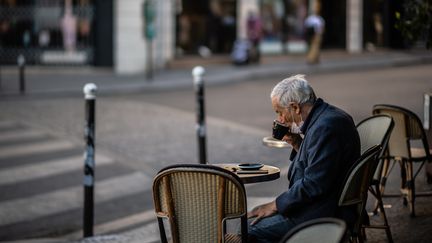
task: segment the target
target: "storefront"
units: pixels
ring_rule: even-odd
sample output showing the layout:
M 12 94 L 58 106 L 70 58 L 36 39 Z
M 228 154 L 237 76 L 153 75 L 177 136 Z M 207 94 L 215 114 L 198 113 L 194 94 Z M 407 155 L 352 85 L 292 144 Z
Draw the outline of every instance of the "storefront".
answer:
M 143 14 L 143 4 L 149 0 L 0 0 L 0 64 L 16 64 L 19 54 L 25 55 L 27 63 L 38 65 L 89 65 L 113 67 L 116 72 L 128 74 L 146 72 L 152 62 L 154 69 L 164 69 L 167 63 L 184 55 L 230 54 L 235 40 L 247 38 L 247 20 L 250 12 L 256 12 L 262 20 L 262 38 L 259 47 L 262 54 L 304 53 L 307 48 L 304 36 L 304 21 L 308 14 L 312 0 L 163 0 L 152 0 L 155 7 L 154 39 L 150 40 L 145 37 L 144 32 L 146 24 Z M 323 47 L 345 49 L 351 52 L 361 52 L 367 43 L 372 43 L 376 46 L 401 47 L 403 43 L 399 33 L 394 27 L 395 22 L 394 13 L 401 10 L 402 2 L 375 0 L 366 2 L 362 0 L 329 0 L 322 3 L 321 15 L 326 23 Z
M 195 54 L 206 48 L 213 53 L 229 53 L 236 38 L 237 28 L 236 29 L 237 13 L 237 0 L 207 0 L 203 1 L 185 0 L 178 1 L 176 21 L 176 45 L 177 55 L 188 54 Z
M 397 12 L 402 13 L 405 1 L 395 1 L 373 0 L 371 1 L 365 1 L 363 4 L 363 12 L 364 16 L 363 21 L 363 27 L 364 45 L 367 50 L 373 50 L 377 47 L 406 48 L 406 46 L 400 33 L 395 27 L 396 21 L 395 13 Z
M 260 16 L 262 22 L 263 32 L 261 48 L 264 53 L 275 53 L 304 51 L 303 22 L 307 15 L 307 0 L 209 0 L 203 1 L 179 0 L 177 9 L 176 24 L 176 42 L 177 56 L 184 54 L 197 54 L 202 47 L 208 48 L 211 53 L 227 53 L 231 52 L 234 41 L 239 38 L 245 38 L 244 27 L 246 20 L 249 11 L 257 11 Z
M 327 48 L 346 49 L 346 33 L 347 25 L 346 27 L 347 19 L 347 0 L 329 0 L 325 1 L 321 0 L 321 15 L 325 21 L 325 30 L 322 44 L 323 48 Z
M 306 48 L 304 37 L 304 21 L 307 16 L 308 10 L 307 11 L 308 1 L 306 0 L 260 0 L 259 4 L 260 12 L 263 24 L 263 37 L 261 47 L 263 53 L 283 53 L 304 52 Z
M 96 6 L 97 0 L 0 0 L 0 64 L 12 64 L 16 63 L 17 57 L 21 54 L 25 56 L 27 63 L 41 65 L 47 64 L 54 65 L 60 64 L 65 65 L 81 65 L 98 64 L 95 55 L 97 40 L 103 38 L 109 41 L 113 36 L 108 36 L 95 35 L 98 26 L 95 24 Z M 111 33 L 102 33 L 102 35 L 111 35 Z M 105 1 L 104 6 L 106 6 L 109 1 Z M 112 4 L 108 12 L 112 11 Z M 111 23 L 108 20 L 105 25 Z

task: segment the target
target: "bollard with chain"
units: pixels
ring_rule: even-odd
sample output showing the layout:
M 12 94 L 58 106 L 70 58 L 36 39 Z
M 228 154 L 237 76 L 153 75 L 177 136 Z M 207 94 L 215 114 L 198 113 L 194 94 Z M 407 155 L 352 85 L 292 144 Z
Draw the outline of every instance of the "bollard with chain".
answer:
M 20 54 L 17 59 L 17 63 L 19 68 L 19 90 L 21 94 L 24 94 L 26 89 L 25 86 L 25 72 L 25 57 L 21 54 Z
M 197 131 L 199 155 L 199 160 L 200 164 L 206 164 L 206 135 L 205 112 L 205 106 L 204 85 L 203 76 L 205 72 L 204 67 L 198 66 L 193 69 L 192 73 L 193 77 L 196 96 L 197 125 L 196 129 Z
M 84 90 L 86 104 L 85 105 L 86 121 L 85 134 L 86 148 L 84 158 L 85 158 L 84 173 L 84 200 L 83 231 L 84 237 L 88 237 L 93 236 L 94 212 L 94 187 L 95 165 L 95 104 L 97 87 L 94 83 L 89 83 L 84 86 L 83 92 Z

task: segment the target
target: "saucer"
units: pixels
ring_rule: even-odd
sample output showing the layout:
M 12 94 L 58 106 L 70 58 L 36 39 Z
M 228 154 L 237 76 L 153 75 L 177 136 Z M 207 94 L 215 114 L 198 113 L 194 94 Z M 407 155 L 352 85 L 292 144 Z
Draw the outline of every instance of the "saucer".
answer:
M 263 164 L 259 163 L 242 163 L 238 165 L 239 168 L 243 170 L 258 170 L 264 166 Z

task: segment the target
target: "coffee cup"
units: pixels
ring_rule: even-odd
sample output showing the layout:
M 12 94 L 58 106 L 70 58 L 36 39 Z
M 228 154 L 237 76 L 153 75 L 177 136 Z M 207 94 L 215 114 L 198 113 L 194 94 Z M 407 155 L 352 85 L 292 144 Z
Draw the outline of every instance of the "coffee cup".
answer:
M 278 140 L 280 140 L 290 131 L 290 127 L 285 125 L 281 123 L 276 120 L 273 121 L 272 133 L 272 137 Z

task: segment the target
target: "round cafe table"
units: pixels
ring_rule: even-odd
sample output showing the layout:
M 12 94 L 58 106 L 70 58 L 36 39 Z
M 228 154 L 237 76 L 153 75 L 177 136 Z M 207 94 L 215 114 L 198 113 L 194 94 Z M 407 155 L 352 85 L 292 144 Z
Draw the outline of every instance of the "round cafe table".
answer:
M 234 163 L 227 163 L 225 164 L 214 164 L 214 165 L 228 170 L 235 173 L 242 181 L 245 184 L 255 183 L 275 180 L 279 178 L 280 176 L 280 169 L 274 166 L 266 165 L 265 165 L 261 168 L 258 170 L 243 170 L 238 167 L 238 164 Z

